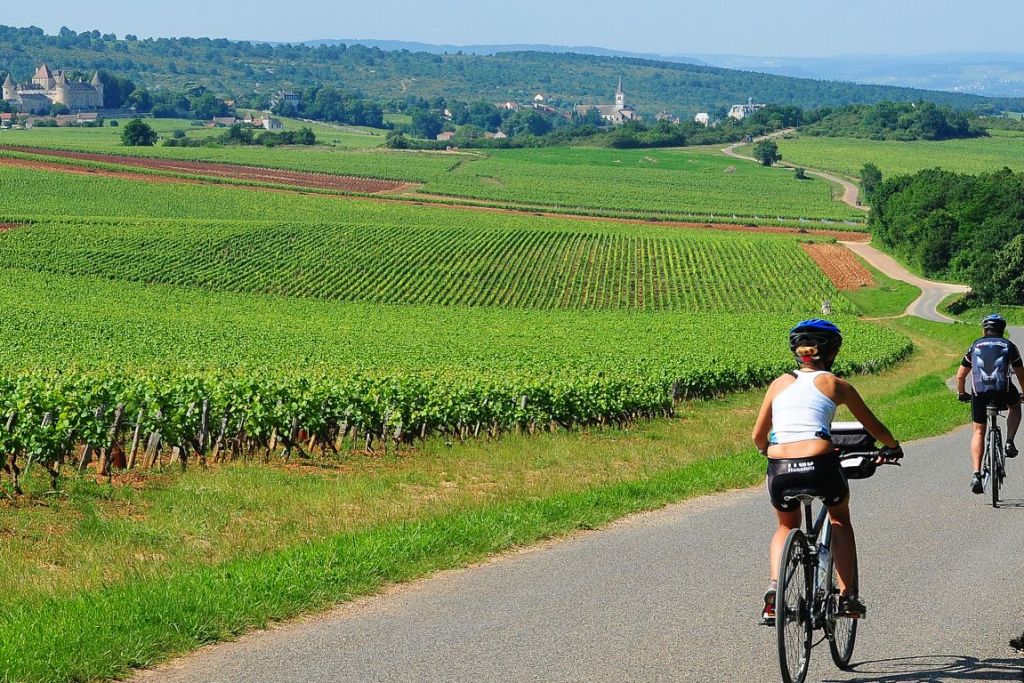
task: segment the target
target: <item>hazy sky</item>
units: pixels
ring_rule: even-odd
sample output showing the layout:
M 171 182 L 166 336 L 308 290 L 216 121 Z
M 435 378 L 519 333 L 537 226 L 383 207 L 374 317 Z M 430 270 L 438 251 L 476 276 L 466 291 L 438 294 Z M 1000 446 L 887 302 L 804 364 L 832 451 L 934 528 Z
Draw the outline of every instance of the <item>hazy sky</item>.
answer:
M 1024 29 L 1023 0 L 982 0 L 970 4 L 959 0 L 787 0 L 772 2 L 761 0 L 585 0 L 520 0 L 497 2 L 474 0 L 358 0 L 287 0 L 251 2 L 217 2 L 209 0 L 176 0 L 172 2 L 88 0 L 49 0 L 45 3 L 5 2 L 0 13 L 0 23 L 15 26 L 38 25 L 51 34 L 64 24 L 73 29 L 155 36 L 201 36 L 278 41 L 295 41 L 323 38 L 371 38 L 454 44 L 541 43 L 564 45 L 591 45 L 638 52 L 739 54 L 765 56 L 828 56 L 853 53 L 913 54 L 968 51 L 1021 52 Z

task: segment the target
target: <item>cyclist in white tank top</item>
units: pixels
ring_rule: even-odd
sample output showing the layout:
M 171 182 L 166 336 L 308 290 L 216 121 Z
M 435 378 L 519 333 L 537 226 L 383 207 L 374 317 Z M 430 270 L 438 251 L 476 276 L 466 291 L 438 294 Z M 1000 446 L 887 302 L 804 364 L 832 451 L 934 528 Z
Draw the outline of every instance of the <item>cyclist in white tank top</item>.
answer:
M 774 620 L 774 603 L 779 557 L 790 530 L 801 526 L 801 510 L 797 502 L 785 500 L 786 488 L 809 488 L 822 496 L 828 508 L 833 530 L 833 550 L 841 595 L 840 613 L 853 618 L 863 616 L 866 610 L 857 593 L 856 546 L 849 511 L 849 490 L 831 441 L 831 425 L 838 405 L 845 405 L 870 434 L 890 449 L 899 449 L 899 445 L 887 428 L 876 418 L 852 385 L 830 372 L 842 343 L 841 333 L 833 323 L 819 319 L 801 321 L 790 331 L 790 346 L 800 369 L 782 375 L 771 384 L 763 401 L 752 435 L 755 445 L 768 459 L 767 487 L 779 523 L 770 546 L 771 582 L 765 596 L 764 621 Z

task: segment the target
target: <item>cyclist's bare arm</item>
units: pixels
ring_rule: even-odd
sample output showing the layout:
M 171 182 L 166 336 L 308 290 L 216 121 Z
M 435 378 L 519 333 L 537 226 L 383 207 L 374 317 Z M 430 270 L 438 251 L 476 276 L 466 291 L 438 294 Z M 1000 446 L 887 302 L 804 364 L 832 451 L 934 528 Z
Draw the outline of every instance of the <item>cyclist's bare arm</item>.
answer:
M 898 447 L 898 442 L 883 423 L 870 410 L 854 387 L 844 380 L 836 378 L 835 382 L 836 402 L 847 406 L 854 416 L 874 438 L 890 448 Z
M 970 369 L 961 365 L 958 369 L 956 376 L 957 390 L 958 394 L 963 394 L 966 390 L 966 379 L 970 373 Z
M 763 400 L 752 434 L 753 443 L 763 453 L 768 449 L 768 439 L 772 423 L 772 403 L 774 399 L 781 390 L 796 380 L 789 375 L 783 375 L 775 380 L 770 386 Z

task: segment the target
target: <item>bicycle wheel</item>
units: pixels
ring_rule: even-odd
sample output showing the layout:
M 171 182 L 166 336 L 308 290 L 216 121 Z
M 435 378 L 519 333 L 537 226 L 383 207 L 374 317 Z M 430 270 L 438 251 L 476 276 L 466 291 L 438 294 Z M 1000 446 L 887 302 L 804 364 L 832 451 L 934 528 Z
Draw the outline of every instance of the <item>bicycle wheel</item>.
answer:
M 855 645 L 858 623 L 858 619 L 841 618 L 835 617 L 839 598 L 838 577 L 834 564 L 834 560 L 830 553 L 829 559 L 827 596 L 825 606 L 826 633 L 832 658 L 837 667 L 844 670 L 848 669 Z
M 786 539 L 781 558 L 776 603 L 776 626 L 779 660 L 783 683 L 802 683 L 805 679 L 809 664 L 812 634 L 811 607 L 811 568 L 808 562 L 808 551 L 804 533 L 794 528 Z
M 990 469 L 989 474 L 991 493 L 991 502 L 993 508 L 998 508 L 999 504 L 999 490 L 1001 481 L 1000 470 L 1002 466 L 999 457 L 1001 446 L 999 442 L 1001 436 L 998 429 L 993 427 L 989 430 L 987 463 Z

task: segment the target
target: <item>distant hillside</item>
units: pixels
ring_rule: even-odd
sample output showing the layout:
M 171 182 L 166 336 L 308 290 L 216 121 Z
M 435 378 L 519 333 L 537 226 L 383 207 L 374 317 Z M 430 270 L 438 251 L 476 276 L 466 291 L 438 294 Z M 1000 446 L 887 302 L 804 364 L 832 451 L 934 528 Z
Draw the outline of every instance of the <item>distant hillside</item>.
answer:
M 834 79 L 862 83 L 890 85 L 975 94 L 992 97 L 1017 98 L 1024 96 L 1024 54 L 980 53 L 940 53 L 927 55 L 847 55 L 823 58 L 785 57 L 754 57 L 730 55 L 699 55 L 699 59 L 706 63 L 725 68 L 748 70 L 787 76 Z
M 344 38 L 346 39 L 327 39 L 303 41 L 303 45 L 314 47 L 325 45 L 359 45 L 379 48 L 386 51 L 395 51 L 424 52 L 434 54 L 461 53 L 480 55 L 493 55 L 502 53 L 517 52 L 571 53 L 598 56 L 635 58 L 676 63 L 684 63 L 700 65 L 709 65 L 698 58 L 683 56 L 667 56 L 658 54 L 623 51 L 593 46 L 577 46 L 538 44 L 473 44 L 467 45 L 437 44 L 391 40 Z
M 276 45 L 203 38 L 119 39 L 97 31 L 78 33 L 64 29 L 58 36 L 48 36 L 39 28 L 18 29 L 0 26 L 0 72 L 11 71 L 17 81 L 28 79 L 40 63 L 84 71 L 103 69 L 149 87 L 181 89 L 202 85 L 219 94 L 243 98 L 255 92 L 264 96 L 280 88 L 298 88 L 319 83 L 345 86 L 388 101 L 413 96 L 498 101 L 525 100 L 540 92 L 562 104 L 608 101 L 618 80 L 621 76 L 628 100 L 646 115 L 665 109 L 688 117 L 698 111 L 722 112 L 731 104 L 748 100 L 809 107 L 897 100 L 925 99 L 965 110 L 987 105 L 1021 110 L 1021 101 L 998 102 L 972 95 L 813 80 L 635 58 L 538 52 L 534 51 L 485 55 L 390 51 L 365 46 L 327 45 Z

